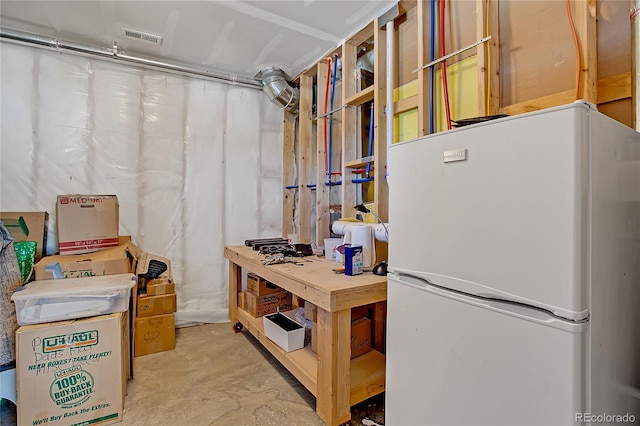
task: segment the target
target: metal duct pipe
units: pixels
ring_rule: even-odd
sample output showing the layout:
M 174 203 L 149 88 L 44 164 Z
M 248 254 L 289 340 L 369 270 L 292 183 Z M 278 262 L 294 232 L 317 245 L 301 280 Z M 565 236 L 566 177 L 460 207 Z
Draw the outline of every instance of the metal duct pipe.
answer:
M 299 103 L 299 92 L 297 88 L 290 86 L 286 80 L 284 72 L 280 69 L 275 67 L 269 67 L 261 70 L 257 77 L 261 79 L 263 84 L 263 90 L 272 102 L 279 104 L 282 108 L 290 112 L 293 112 L 297 111 Z
M 640 54 L 638 51 L 640 48 L 640 0 L 631 0 L 631 28 L 632 38 L 631 42 L 632 58 L 632 71 L 631 75 L 632 81 L 632 91 L 631 95 L 632 101 L 632 126 L 636 131 L 640 131 Z
M 49 48 L 59 52 L 67 52 L 82 56 L 96 57 L 103 60 L 114 60 L 133 64 L 145 68 L 158 70 L 175 74 L 233 84 L 256 89 L 262 87 L 262 83 L 258 80 L 233 74 L 199 69 L 163 62 L 156 60 L 128 55 L 122 51 L 118 51 L 116 43 L 112 48 L 95 47 L 66 41 L 55 38 L 25 33 L 0 28 L 0 39 L 18 44 L 27 45 L 43 48 Z

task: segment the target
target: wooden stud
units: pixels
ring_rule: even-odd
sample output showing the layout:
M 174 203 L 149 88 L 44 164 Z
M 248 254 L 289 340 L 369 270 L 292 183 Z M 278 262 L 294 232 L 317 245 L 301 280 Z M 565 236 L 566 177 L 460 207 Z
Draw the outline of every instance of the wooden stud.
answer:
M 487 68 L 488 62 L 487 46 L 486 43 L 482 43 L 477 46 L 477 62 L 478 84 L 478 116 L 482 116 L 487 115 L 488 103 L 488 90 L 487 86 L 488 82 Z M 480 40 L 488 35 L 487 18 L 488 9 L 485 0 L 476 0 L 476 17 L 477 39 Z
M 296 189 L 286 189 L 286 186 L 290 186 L 295 184 L 294 179 L 294 170 L 295 160 L 294 151 L 296 127 L 296 117 L 294 114 L 284 111 L 283 139 L 283 197 L 282 220 L 282 237 L 287 239 L 287 234 L 293 233 L 294 227 L 294 221 L 295 199 Z
M 342 182 L 342 218 L 351 217 L 355 215 L 354 207 L 356 204 L 356 196 L 357 184 L 351 183 L 352 173 L 346 168 L 345 164 L 349 161 L 355 160 L 357 155 L 357 145 L 362 143 L 357 139 L 358 131 L 357 125 L 360 108 L 346 107 L 341 110 L 342 113 Z M 342 54 L 341 58 L 342 68 L 342 99 L 345 100 L 356 94 L 356 72 L 357 46 L 348 43 L 344 43 L 342 49 Z
M 306 186 L 311 183 L 312 140 L 313 133 L 312 124 L 313 92 L 313 78 L 303 74 L 300 78 L 299 135 L 299 177 L 298 181 L 299 189 L 299 227 L 298 231 L 301 243 L 311 243 L 311 189 Z
M 317 131 L 316 192 L 316 230 L 316 245 L 323 245 L 324 239 L 330 236 L 329 228 L 330 222 L 330 204 L 329 200 L 330 188 L 324 184 L 330 180 L 327 174 L 325 159 L 326 154 L 325 147 L 325 131 L 328 131 L 328 118 L 318 119 L 316 125 Z M 328 82 L 327 73 L 329 68 L 328 61 L 323 60 L 317 64 L 317 115 L 328 113 L 325 111 L 326 89 Z
M 487 115 L 494 115 L 498 114 L 501 103 L 500 59 L 500 43 L 499 20 L 499 0 L 487 0 L 487 8 L 489 16 L 489 23 L 488 27 L 489 33 L 492 37 L 487 46 L 487 53 L 488 57 L 487 64 L 489 68 L 487 73 L 488 77 L 487 83 L 488 85 L 489 107 L 488 105 Z
M 429 134 L 429 119 L 430 115 L 428 99 L 430 99 L 429 75 L 431 71 L 428 69 L 422 69 L 418 71 L 418 93 L 417 97 L 418 117 L 418 137 Z M 417 3 L 417 26 L 418 48 L 418 64 L 420 67 L 428 62 L 427 43 L 429 43 L 427 30 L 425 29 L 427 19 L 429 18 L 426 6 L 428 2 L 421 1 Z M 393 112 L 398 113 L 395 107 Z
M 573 13 L 580 47 L 581 63 L 580 82 L 578 98 L 597 103 L 597 42 L 596 19 L 596 0 L 580 0 L 573 2 L 574 6 Z
M 388 221 L 388 194 L 389 190 L 386 178 L 387 168 L 387 125 L 385 112 L 387 80 L 386 61 L 387 56 L 386 47 L 386 31 L 378 25 L 377 19 L 375 25 L 376 31 L 374 35 L 375 53 L 375 65 L 374 84 L 375 88 L 374 107 L 374 151 L 375 159 L 374 198 L 374 209 L 379 218 L 383 221 Z M 387 248 L 388 244 L 376 241 L 376 262 L 387 259 Z

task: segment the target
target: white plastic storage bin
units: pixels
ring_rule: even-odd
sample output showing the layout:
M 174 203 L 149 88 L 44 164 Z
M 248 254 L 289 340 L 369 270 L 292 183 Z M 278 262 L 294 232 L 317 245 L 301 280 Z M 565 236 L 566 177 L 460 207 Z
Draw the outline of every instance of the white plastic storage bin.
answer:
M 11 297 L 15 304 L 18 325 L 36 324 L 103 315 L 118 312 L 123 312 L 128 310 L 131 290 L 137 282 L 134 274 L 118 274 L 102 276 L 35 281 L 17 289 Z
M 265 315 L 263 318 L 264 332 L 267 337 L 287 352 L 290 352 L 304 347 L 305 327 L 286 315 L 279 312 L 273 314 Z

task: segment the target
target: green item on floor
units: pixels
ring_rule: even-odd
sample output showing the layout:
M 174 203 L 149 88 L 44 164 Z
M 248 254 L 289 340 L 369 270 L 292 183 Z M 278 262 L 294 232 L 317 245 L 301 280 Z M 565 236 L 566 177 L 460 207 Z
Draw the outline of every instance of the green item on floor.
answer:
M 34 266 L 37 248 L 37 243 L 32 241 L 24 241 L 20 242 L 14 242 L 14 246 L 23 282 L 27 282 L 31 275 L 33 271 L 33 266 Z

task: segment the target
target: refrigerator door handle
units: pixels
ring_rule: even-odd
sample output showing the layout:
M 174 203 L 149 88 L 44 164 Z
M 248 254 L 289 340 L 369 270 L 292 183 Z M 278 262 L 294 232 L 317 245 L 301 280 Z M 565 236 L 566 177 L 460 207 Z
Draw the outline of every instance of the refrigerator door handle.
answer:
M 487 309 L 540 324 L 545 325 L 575 333 L 580 333 L 587 329 L 588 317 L 582 321 L 574 321 L 559 317 L 546 310 L 516 302 L 500 299 L 469 294 L 458 290 L 449 289 L 435 284 L 424 278 L 414 276 L 400 273 L 400 274 L 393 273 L 388 276 L 392 280 L 425 291 L 482 308 Z

